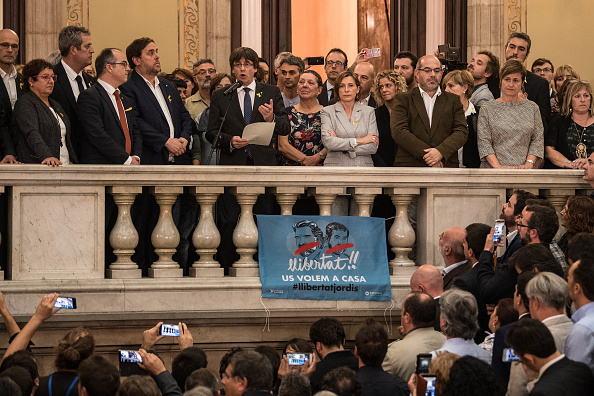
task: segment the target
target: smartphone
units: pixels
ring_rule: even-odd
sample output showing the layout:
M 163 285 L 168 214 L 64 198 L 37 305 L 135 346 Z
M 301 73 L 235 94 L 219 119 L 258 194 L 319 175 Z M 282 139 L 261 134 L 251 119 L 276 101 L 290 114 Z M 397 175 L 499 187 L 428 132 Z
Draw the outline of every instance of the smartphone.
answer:
M 374 48 L 372 49 L 365 49 L 364 58 L 367 58 L 365 59 L 380 57 L 381 55 L 381 49 L 379 48 Z
M 418 354 L 417 357 L 416 370 L 416 374 L 425 374 L 429 372 L 429 366 L 432 356 L 431 354 Z
M 504 224 L 504 220 L 503 219 L 499 219 L 495 221 L 494 230 L 493 241 L 496 245 L 500 242 L 503 235 Z
M 311 361 L 311 353 L 290 353 L 288 354 L 287 354 L 289 366 L 301 366 L 305 364 L 307 362 Z
M 147 373 L 136 363 L 142 363 L 142 360 L 138 351 L 130 350 L 119 350 L 119 367 L 121 376 L 141 375 L 145 375 Z
M 513 349 L 511 348 L 505 348 L 503 352 L 502 361 L 505 362 L 511 362 L 520 361 L 520 357 L 515 354 Z
M 313 65 L 323 65 L 324 63 L 324 57 L 307 57 L 308 65 L 312 66 Z
M 76 299 L 77 298 L 65 297 L 58 297 L 58 298 L 54 306 L 56 308 L 75 309 L 77 308 Z
M 172 336 L 179 337 L 179 325 L 163 324 L 162 324 L 159 330 L 159 335 L 166 336 Z
M 425 374 L 417 376 L 417 396 L 435 396 L 435 389 L 436 377 L 437 376 Z

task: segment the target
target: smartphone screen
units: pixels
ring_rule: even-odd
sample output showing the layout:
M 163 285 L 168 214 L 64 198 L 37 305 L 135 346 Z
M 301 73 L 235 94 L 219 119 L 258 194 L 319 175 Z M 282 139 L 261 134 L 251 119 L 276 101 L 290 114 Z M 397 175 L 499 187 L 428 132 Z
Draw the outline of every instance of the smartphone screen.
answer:
M 427 382 L 427 388 L 426 386 L 425 396 L 435 396 L 435 394 L 436 376 L 430 375 L 423 375 L 423 376 Z
M 381 55 L 381 49 L 379 48 L 375 48 L 371 49 L 365 49 L 364 56 L 365 59 L 380 57 Z
M 179 325 L 164 324 L 162 325 L 161 325 L 159 334 L 165 336 L 172 336 L 179 337 Z
M 289 353 L 288 355 L 287 353 L 288 361 L 289 365 L 294 366 L 299 366 L 304 365 L 306 361 L 310 361 L 311 357 L 311 353 Z
M 311 65 L 323 65 L 324 63 L 324 57 L 308 57 L 308 64 Z
M 120 362 L 123 363 L 142 363 L 142 360 L 138 351 L 128 350 L 119 350 L 120 358 Z
M 432 356 L 431 354 L 418 354 L 417 357 L 416 374 L 425 374 L 429 372 L 429 366 Z
M 520 357 L 515 354 L 513 349 L 511 348 L 505 348 L 503 352 L 502 361 L 505 362 L 511 362 L 520 361 Z
M 76 298 L 64 297 L 58 297 L 58 298 L 54 306 L 55 308 L 76 309 L 77 305 L 76 304 Z
M 493 240 L 494 243 L 498 243 L 500 242 L 503 235 L 504 221 L 505 220 L 499 219 L 495 221 Z

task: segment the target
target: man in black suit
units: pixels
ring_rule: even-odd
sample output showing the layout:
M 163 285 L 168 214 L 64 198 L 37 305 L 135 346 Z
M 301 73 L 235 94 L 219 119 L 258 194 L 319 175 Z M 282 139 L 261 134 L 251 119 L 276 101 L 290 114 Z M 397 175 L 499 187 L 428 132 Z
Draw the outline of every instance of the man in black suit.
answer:
M 489 317 L 486 305 L 480 298 L 480 290 L 478 280 L 478 270 L 477 265 L 479 261 L 479 256 L 484 251 L 487 238 L 491 232 L 491 228 L 488 224 L 474 223 L 466 227 L 466 239 L 468 246 L 468 251 L 469 259 L 472 264 L 472 268 L 468 271 L 464 273 L 453 282 L 456 288 L 470 292 L 474 296 L 477 301 L 478 307 L 478 314 L 479 330 L 476 334 L 474 339 L 477 344 L 482 342 L 486 336 L 485 332 L 488 328 Z M 492 247 L 493 243 L 491 236 L 490 244 Z M 490 256 L 492 264 L 492 256 Z
M 443 271 L 443 275 L 444 291 L 454 287 L 454 283 L 456 279 L 471 268 L 473 264 L 467 259 L 468 251 L 468 246 L 466 240 L 466 230 L 460 227 L 452 227 L 439 235 L 439 249 L 444 260 L 445 267 Z
M 440 297 L 444 290 L 444 284 L 443 277 L 439 270 L 435 266 L 426 264 L 419 267 L 412 275 L 410 281 L 410 287 L 412 292 L 421 292 L 426 293 L 433 297 L 436 308 L 436 313 L 435 317 L 434 330 L 441 332 L 440 321 L 440 305 L 439 303 Z
M 310 339 L 319 358 L 314 371 L 310 378 L 313 394 L 321 390 L 322 380 L 325 375 L 334 369 L 340 367 L 345 366 L 353 370 L 358 371 L 359 363 L 358 359 L 348 350 L 344 350 L 344 345 L 346 336 L 342 324 L 337 320 L 333 318 L 322 318 L 311 325 L 309 335 Z
M 81 163 L 102 164 L 139 164 L 142 147 L 142 139 L 131 110 L 131 104 L 126 97 L 120 94 L 118 87 L 127 81 L 127 74 L 129 67 L 124 55 L 119 49 L 107 48 L 102 51 L 95 63 L 98 76 L 97 83 L 80 94 L 77 104 L 77 110 L 81 125 Z
M 531 396 L 568 396 L 592 394 L 594 387 L 594 377 L 588 366 L 584 363 L 572 361 L 557 351 L 554 339 L 548 328 L 542 323 L 534 319 L 528 319 L 515 323 L 506 336 L 506 341 L 514 350 L 515 354 L 519 356 L 523 365 L 540 374 L 534 387 L 530 393 Z
M 229 58 L 231 68 L 238 82 L 242 84 L 235 90 L 225 95 L 227 90 L 218 90 L 212 93 L 207 140 L 214 144 L 218 131 L 221 126 L 221 118 L 227 111 L 227 116 L 222 127 L 221 133 L 216 143 L 216 147 L 220 149 L 220 165 L 256 165 L 273 166 L 277 164 L 273 143 L 274 137 L 267 146 L 259 145 L 250 145 L 248 140 L 242 138 L 243 129 L 249 124 L 259 122 L 275 122 L 274 135 L 287 135 L 289 130 L 289 124 L 280 90 L 276 87 L 266 84 L 257 83 L 254 78 L 259 63 L 257 53 L 250 48 L 241 47 L 234 49 Z
M 332 48 L 325 57 L 325 65 L 324 67 L 327 78 L 326 82 L 323 83 L 322 91 L 317 98 L 320 105 L 327 106 L 334 97 L 334 83 L 339 74 L 346 70 L 347 68 L 348 61 L 346 53 L 342 50 L 338 48 Z
M 92 64 L 92 58 L 94 51 L 89 30 L 84 27 L 71 25 L 62 29 L 59 35 L 59 48 L 62 58 L 60 62 L 54 67 L 54 72 L 58 77 L 50 98 L 58 101 L 66 113 L 71 125 L 71 140 L 77 157 L 80 157 L 80 131 L 81 127 L 76 110 L 76 104 L 80 93 L 90 87 L 94 82 L 93 77 L 83 71 L 84 68 Z
M 12 113 L 15 104 L 22 91 L 23 76 L 15 70 L 14 64 L 19 50 L 19 37 L 15 32 L 9 29 L 4 29 L 0 31 L 0 75 L 2 83 L 0 85 L 0 143 L 1 149 L 0 156 L 1 160 L 0 163 L 18 163 L 16 156 L 16 148 L 14 140 L 14 129 L 11 125 Z
M 527 94 L 527 98 L 535 103 L 539 106 L 543 123 L 545 135 L 547 131 L 547 123 L 550 118 L 551 112 L 550 104 L 549 85 L 545 79 L 527 70 L 526 79 L 524 83 L 524 87 Z M 517 32 L 510 34 L 505 47 L 505 54 L 506 60 L 516 59 L 524 63 L 529 55 L 531 47 L 531 39 L 526 33 Z

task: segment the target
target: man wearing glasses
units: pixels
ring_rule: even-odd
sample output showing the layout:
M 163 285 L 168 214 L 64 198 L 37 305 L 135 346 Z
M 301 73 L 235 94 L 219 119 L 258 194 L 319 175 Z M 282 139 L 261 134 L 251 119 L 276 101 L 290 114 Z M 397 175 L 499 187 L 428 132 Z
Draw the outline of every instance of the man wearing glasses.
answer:
M 58 45 L 62 57 L 61 61 L 55 66 L 54 70 L 58 78 L 50 97 L 60 103 L 66 113 L 71 124 L 71 140 L 77 157 L 80 157 L 80 133 L 81 126 L 76 111 L 76 104 L 80 93 L 90 87 L 94 82 L 94 78 L 83 71 L 85 67 L 92 64 L 92 58 L 94 51 L 92 44 L 89 30 L 84 27 L 71 25 L 64 28 L 60 31 Z
M 333 48 L 327 53 L 325 60 L 325 66 L 324 66 L 327 79 L 323 86 L 322 92 L 318 96 L 318 102 L 324 106 L 328 106 L 330 101 L 334 98 L 334 83 L 339 74 L 346 70 L 348 61 L 346 53 L 342 50 L 338 48 Z
M 465 144 L 468 134 L 468 130 L 463 108 L 457 95 L 441 91 L 440 84 L 443 74 L 443 70 L 440 62 L 434 55 L 426 55 L 419 59 L 415 73 L 415 78 L 419 85 L 410 92 L 396 96 L 392 115 L 391 129 L 393 139 L 398 145 L 394 166 L 437 167 L 458 167 L 457 150 Z
M 194 80 L 198 89 L 194 94 L 187 99 L 185 105 L 193 120 L 197 120 L 204 110 L 210 106 L 210 82 L 216 75 L 217 71 L 212 60 L 208 59 L 199 59 L 193 66 L 193 70 Z
M 533 73 L 543 78 L 548 82 L 549 86 L 549 97 L 554 97 L 555 93 L 552 87 L 552 82 L 554 75 L 554 67 L 552 63 L 549 59 L 543 58 L 537 58 L 532 64 L 531 68 Z
M 19 37 L 15 32 L 9 29 L 4 29 L 0 31 L 0 75 L 2 82 L 0 85 L 0 105 L 3 118 L 0 118 L 0 143 L 1 149 L 0 156 L 1 160 L 0 163 L 18 163 L 16 156 L 16 148 L 13 139 L 14 134 L 11 128 L 12 111 L 16 102 L 22 91 L 21 87 L 22 75 L 16 71 L 14 65 L 19 49 Z
M 80 94 L 77 104 L 77 110 L 81 124 L 81 163 L 139 165 L 140 161 L 142 148 L 142 138 L 131 110 L 131 102 L 119 92 L 118 87 L 127 81 L 129 66 L 125 56 L 119 49 L 107 48 L 102 51 L 95 63 L 98 75 L 97 83 Z

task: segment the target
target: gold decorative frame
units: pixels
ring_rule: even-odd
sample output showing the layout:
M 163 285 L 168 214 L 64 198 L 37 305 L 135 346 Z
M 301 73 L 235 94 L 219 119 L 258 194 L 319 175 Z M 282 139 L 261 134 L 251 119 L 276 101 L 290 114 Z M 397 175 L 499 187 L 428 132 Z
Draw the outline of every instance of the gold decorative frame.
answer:
M 88 28 L 89 14 L 89 0 L 66 0 L 67 21 L 66 25 L 87 26 Z
M 192 70 L 194 63 L 199 59 L 199 0 L 180 0 L 180 28 L 179 43 L 180 59 L 179 61 L 180 67 Z
M 507 11 L 505 15 L 506 18 L 505 25 L 507 28 L 507 36 L 515 32 L 522 32 L 527 33 L 527 0 L 507 0 Z

